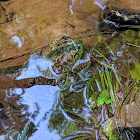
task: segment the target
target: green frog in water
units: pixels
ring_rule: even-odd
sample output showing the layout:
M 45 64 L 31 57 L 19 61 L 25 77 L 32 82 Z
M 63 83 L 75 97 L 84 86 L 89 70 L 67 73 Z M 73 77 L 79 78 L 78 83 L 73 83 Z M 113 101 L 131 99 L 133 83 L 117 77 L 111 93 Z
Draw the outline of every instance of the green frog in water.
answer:
M 55 50 L 54 50 L 50 53 L 47 55 L 47 59 L 49 59 L 53 61 L 54 63 L 53 67 L 52 65 L 53 71 L 57 74 L 58 74 L 68 71 L 70 71 L 75 63 L 80 59 L 83 53 L 83 45 L 82 41 L 76 40 L 64 40 L 66 41 L 62 42 L 62 45 L 57 46 Z

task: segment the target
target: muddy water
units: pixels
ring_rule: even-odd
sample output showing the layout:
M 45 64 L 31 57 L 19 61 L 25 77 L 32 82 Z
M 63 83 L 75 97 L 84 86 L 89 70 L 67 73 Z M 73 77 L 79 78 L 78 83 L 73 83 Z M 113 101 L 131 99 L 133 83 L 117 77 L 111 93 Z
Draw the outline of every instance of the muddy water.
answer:
M 81 131 L 81 136 L 83 136 L 87 133 L 87 138 L 91 136 L 94 140 L 98 134 L 95 135 L 96 131 L 93 130 L 93 120 L 97 119 L 98 123 L 100 119 L 95 116 L 101 117 L 101 115 L 92 112 L 85 102 L 85 84 L 77 90 L 76 94 L 70 94 L 69 98 L 65 98 L 63 107 L 65 111 L 59 106 L 60 95 L 58 86 L 44 85 L 37 85 L 27 88 L 22 88 L 14 81 L 23 79 L 40 76 L 57 79 L 58 75 L 53 72 L 52 67 L 53 63 L 42 56 L 36 54 L 23 56 L 8 60 L 10 58 L 39 47 L 46 46 L 50 43 L 50 41 L 62 34 L 71 35 L 72 39 L 78 38 L 82 37 L 84 43 L 88 46 L 93 46 L 99 37 L 95 36 L 88 36 L 97 33 L 99 34 L 99 25 L 101 10 L 103 10 L 106 4 L 121 8 L 125 8 L 127 5 L 129 11 L 134 11 L 139 14 L 140 0 L 127 1 L 123 0 L 114 1 L 100 0 L 58 0 L 23 0 L 11 0 L 7 2 L 0 2 L 2 15 L 0 19 L 0 61 L 1 59 L 0 68 L 1 69 L 0 84 L 0 138 L 4 140 L 9 139 L 14 140 L 19 139 L 28 120 L 30 120 L 30 124 L 26 135 L 32 140 L 52 140 L 50 139 L 58 140 L 62 138 L 63 136 L 75 133 Z M 135 61 L 135 59 L 140 60 L 138 53 L 138 48 L 133 50 L 129 47 L 123 48 L 123 42 L 118 42 L 118 39 L 122 39 L 120 35 L 119 38 L 110 43 L 114 51 L 118 57 L 117 58 L 116 63 L 123 61 Z M 124 70 L 128 69 L 119 63 L 119 71 L 121 75 L 125 75 L 125 78 L 129 77 L 128 72 Z M 43 52 L 44 56 L 52 50 L 48 47 Z M 72 110 L 70 113 L 65 110 L 67 109 Z M 81 116 L 77 116 L 73 114 L 76 113 Z M 131 58 L 127 57 L 131 54 Z M 118 55 L 122 53 L 125 55 Z M 70 137 L 74 137 L 72 134 Z

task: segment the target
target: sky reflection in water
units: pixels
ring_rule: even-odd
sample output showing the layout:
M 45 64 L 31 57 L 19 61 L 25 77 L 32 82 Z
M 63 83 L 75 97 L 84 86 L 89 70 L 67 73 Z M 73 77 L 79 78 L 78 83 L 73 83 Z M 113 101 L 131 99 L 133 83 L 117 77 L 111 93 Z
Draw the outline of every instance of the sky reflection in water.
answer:
M 23 99 L 21 103 L 24 104 L 28 105 L 28 113 L 32 114 L 36 111 L 40 111 L 39 112 L 35 118 L 30 120 L 31 121 L 37 126 L 39 124 L 37 132 L 35 132 L 31 138 L 28 139 L 33 140 L 38 139 L 45 140 L 46 140 L 46 137 L 49 140 L 59 140 L 60 138 L 60 136 L 54 132 L 51 133 L 48 129 L 48 126 L 51 113 L 52 113 L 51 110 L 55 100 L 55 94 L 58 94 L 55 92 L 59 90 L 59 88 L 55 86 L 45 85 L 36 85 L 25 90 L 25 93 L 20 97 L 23 98 Z M 22 70 L 22 74 L 18 77 L 17 78 L 18 80 L 23 78 L 27 78 L 39 76 L 43 76 L 43 75 L 37 68 L 37 66 L 40 66 L 41 70 L 44 70 L 52 66 L 52 62 L 45 60 L 41 58 L 33 59 L 31 58 L 28 65 L 28 68 Z M 19 88 L 16 88 L 15 91 L 17 94 L 21 94 L 22 92 L 23 91 Z M 46 112 L 47 114 L 46 120 L 43 120 L 43 116 L 45 115 Z

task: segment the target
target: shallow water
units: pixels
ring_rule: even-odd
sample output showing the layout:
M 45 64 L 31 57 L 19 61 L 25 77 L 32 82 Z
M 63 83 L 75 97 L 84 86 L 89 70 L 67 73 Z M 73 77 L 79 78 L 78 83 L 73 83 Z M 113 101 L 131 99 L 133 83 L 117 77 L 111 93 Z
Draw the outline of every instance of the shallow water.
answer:
M 51 52 L 50 48 L 43 49 L 42 54 L 40 51 L 32 53 L 25 53 L 30 50 L 48 45 L 50 41 L 64 34 L 71 35 L 71 39 L 82 39 L 84 46 L 84 54 L 79 62 L 82 63 L 89 60 L 89 54 L 97 41 L 100 45 L 104 39 L 109 40 L 108 43 L 111 49 L 109 49 L 105 46 L 99 45 L 98 49 L 111 61 L 113 61 L 115 68 L 123 79 L 123 85 L 131 77 L 130 73 L 131 67 L 136 61 L 140 61 L 139 51 L 140 43 L 140 31 L 127 30 L 128 32 L 121 32 L 118 36 L 110 38 L 110 35 L 103 35 L 100 31 L 99 25 L 101 12 L 108 3 L 118 8 L 121 3 L 121 8 L 128 6 L 128 10 L 132 11 L 135 5 L 135 12 L 139 13 L 140 2 L 136 0 L 127 3 L 122 0 L 115 2 L 103 0 L 66 0 L 68 1 L 60 0 L 51 1 L 49 0 L 32 0 L 28 1 L 18 0 L 19 1 L 11 0 L 7 2 L 0 2 L 1 7 L 0 11 L 3 16 L 1 17 L 0 32 L 0 94 L 0 139 L 8 139 L 13 140 L 20 139 L 21 135 L 26 124 L 29 119 L 30 123 L 26 135 L 29 140 L 43 140 L 76 139 L 97 139 L 100 133 L 98 126 L 104 124 L 105 120 L 114 115 L 113 108 L 109 108 L 110 112 L 107 114 L 106 104 L 101 108 L 93 109 L 87 96 L 87 82 L 92 76 L 91 72 L 96 73 L 96 68 L 100 64 L 95 64 L 92 66 L 87 68 L 87 71 L 76 75 L 69 73 L 69 79 L 67 88 L 61 93 L 62 85 L 53 86 L 49 85 L 35 85 L 27 88 L 17 85 L 16 81 L 23 79 L 39 77 L 40 76 L 58 80 L 60 76 L 53 71 L 52 67 L 55 62 L 47 59 L 46 55 Z M 127 106 L 123 107 L 121 114 L 124 117 L 123 112 L 131 114 L 131 110 L 139 111 L 138 107 L 139 95 L 138 98 L 135 102 L 128 101 Z M 132 127 L 139 126 L 138 120 L 134 118 L 133 119 L 134 126 L 126 123 L 123 127 Z M 7 15 L 14 13 L 11 20 L 6 21 Z M 133 40 L 129 38 L 133 33 Z M 92 84 L 98 89 L 94 82 Z M 131 108 L 133 109 L 126 110 L 125 108 Z M 101 57 L 94 52 L 97 57 Z M 110 54 L 113 50 L 114 55 Z M 19 55 L 24 53 L 27 55 Z M 7 10 L 3 10 L 4 7 Z

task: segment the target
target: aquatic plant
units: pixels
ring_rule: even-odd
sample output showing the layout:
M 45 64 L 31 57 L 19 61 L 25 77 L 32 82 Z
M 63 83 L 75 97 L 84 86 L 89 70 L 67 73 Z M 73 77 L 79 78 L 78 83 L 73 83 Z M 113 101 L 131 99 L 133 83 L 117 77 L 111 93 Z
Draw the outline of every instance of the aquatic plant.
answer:
M 25 126 L 25 127 L 21 136 L 21 139 L 19 140 L 24 140 L 25 138 L 28 126 L 29 126 L 30 120 L 28 120 L 28 121 Z
M 118 92 L 119 88 L 119 83 L 117 79 L 114 80 L 114 77 L 113 72 L 106 67 L 104 67 L 104 69 L 99 70 L 98 68 L 98 74 L 94 75 L 93 74 L 93 79 L 88 81 L 87 84 L 87 98 L 90 99 L 90 102 L 94 102 L 97 104 L 91 107 L 94 108 L 97 106 L 97 107 L 101 107 L 104 103 L 109 104 L 113 101 L 114 103 L 115 101 L 115 95 L 117 90 Z M 94 82 L 92 84 L 92 81 L 96 81 Z M 96 86 L 94 85 L 95 83 L 96 85 Z M 90 90 L 91 92 L 91 93 L 89 92 Z M 99 90 L 96 90 L 97 89 Z

